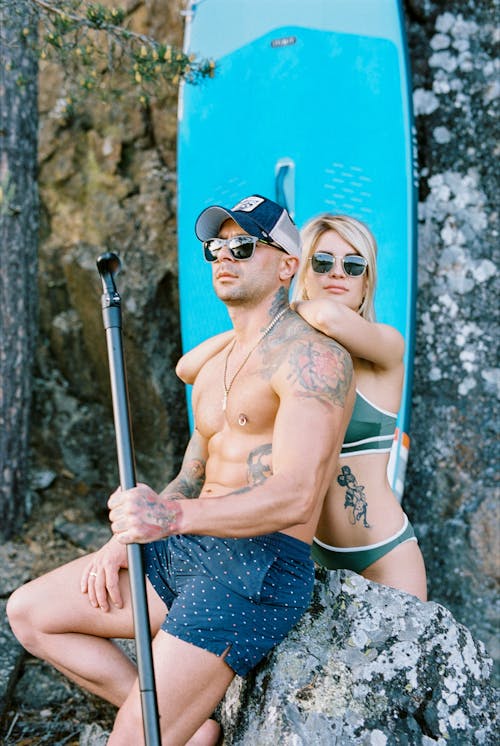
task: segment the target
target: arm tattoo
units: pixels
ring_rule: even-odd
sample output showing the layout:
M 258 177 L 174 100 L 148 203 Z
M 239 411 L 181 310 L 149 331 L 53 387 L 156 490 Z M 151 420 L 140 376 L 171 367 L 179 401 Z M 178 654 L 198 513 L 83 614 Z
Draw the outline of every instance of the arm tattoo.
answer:
M 140 506 L 143 510 L 144 522 L 151 525 L 162 527 L 167 534 L 178 533 L 183 512 L 180 504 L 175 502 L 175 498 L 160 503 L 156 501 L 143 496 Z
M 313 398 L 326 405 L 332 404 L 344 407 L 346 395 L 350 387 L 352 378 L 352 362 L 346 351 L 338 345 L 316 340 L 306 340 L 294 345 L 289 358 L 289 362 L 291 370 L 287 377 L 299 385 L 295 395 Z
M 349 466 L 342 466 L 341 471 L 342 473 L 337 477 L 337 481 L 340 486 L 346 487 L 346 492 L 344 506 L 346 508 L 352 508 L 352 526 L 362 520 L 364 528 L 372 528 L 367 521 L 367 501 L 363 485 L 358 484 L 356 479 Z
M 196 446 L 196 442 L 192 439 L 187 448 L 180 472 L 160 493 L 162 497 L 173 499 L 187 499 L 198 498 L 202 489 L 205 479 L 205 471 L 206 461 L 202 456 L 201 449 Z
M 205 462 L 200 460 L 193 460 L 182 466 L 181 471 L 175 480 L 169 485 L 167 493 L 169 497 L 173 497 L 174 493 L 178 493 L 178 497 L 191 499 L 199 496 L 205 480 Z M 174 487 L 174 492 L 171 491 Z

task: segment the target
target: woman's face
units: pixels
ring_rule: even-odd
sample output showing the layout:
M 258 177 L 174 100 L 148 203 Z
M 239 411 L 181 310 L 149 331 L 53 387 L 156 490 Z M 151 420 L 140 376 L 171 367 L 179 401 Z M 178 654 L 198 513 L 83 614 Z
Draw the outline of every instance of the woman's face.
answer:
M 353 310 L 357 311 L 361 305 L 365 294 L 367 277 L 365 272 L 360 276 L 351 276 L 345 272 L 342 263 L 342 259 L 349 255 L 359 256 L 359 253 L 332 229 L 323 233 L 316 245 L 314 254 L 327 254 L 335 257 L 332 268 L 328 272 L 318 273 L 313 270 L 311 259 L 309 259 L 305 277 L 305 285 L 308 298 L 312 300 L 319 298 L 331 297 L 335 301 L 343 303 Z

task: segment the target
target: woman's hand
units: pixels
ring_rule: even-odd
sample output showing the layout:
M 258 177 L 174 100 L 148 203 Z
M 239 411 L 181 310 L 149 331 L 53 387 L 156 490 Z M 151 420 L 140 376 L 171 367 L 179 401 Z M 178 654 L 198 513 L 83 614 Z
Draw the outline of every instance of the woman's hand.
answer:
M 148 543 L 177 533 L 181 533 L 182 503 L 159 495 L 147 485 L 142 483 L 129 490 L 116 490 L 111 496 L 108 502 L 109 514 L 112 530 L 117 540 L 122 544 L 133 543 Z
M 117 541 L 113 536 L 102 548 L 90 556 L 88 564 L 85 568 L 81 580 L 81 592 L 88 594 L 89 601 L 92 606 L 106 612 L 110 611 L 110 602 L 118 608 L 123 608 L 123 603 L 119 583 L 119 575 L 120 569 L 126 569 L 128 565 L 126 547 Z
M 395 328 L 385 324 L 366 320 L 355 311 L 332 298 L 317 298 L 313 300 L 301 301 L 293 303 L 294 309 L 307 323 L 343 345 L 354 358 L 358 358 L 368 361 L 383 370 L 395 371 L 396 379 L 395 386 L 401 386 L 401 376 L 403 372 L 404 338 Z
M 332 298 L 318 298 L 313 300 L 297 301 L 292 304 L 293 310 L 301 316 L 307 323 L 331 337 L 337 339 L 337 334 L 342 317 L 341 315 L 344 310 L 350 315 L 355 316 L 356 314 L 349 309 L 345 309 Z

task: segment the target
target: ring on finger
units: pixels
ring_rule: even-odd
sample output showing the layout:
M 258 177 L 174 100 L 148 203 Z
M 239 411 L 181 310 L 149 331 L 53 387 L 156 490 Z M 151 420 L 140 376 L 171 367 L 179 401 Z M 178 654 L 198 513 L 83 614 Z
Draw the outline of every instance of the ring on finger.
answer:
M 95 572 L 89 572 L 89 576 L 97 577 L 97 573 Z

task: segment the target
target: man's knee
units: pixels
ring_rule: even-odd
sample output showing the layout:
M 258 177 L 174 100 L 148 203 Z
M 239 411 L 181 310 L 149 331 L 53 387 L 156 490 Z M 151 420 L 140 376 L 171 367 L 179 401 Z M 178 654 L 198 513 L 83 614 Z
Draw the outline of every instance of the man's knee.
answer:
M 10 597 L 7 603 L 6 612 L 12 631 L 20 643 L 30 652 L 35 652 L 37 638 L 36 617 L 34 610 L 33 594 L 29 591 L 29 583 L 17 589 Z
M 118 711 L 110 738 L 108 742 L 109 746 L 136 746 L 142 742 L 143 727 L 142 710 L 139 702 L 134 700 L 129 697 L 125 703 Z
M 112 732 L 108 741 L 109 746 L 136 746 L 143 743 L 143 717 L 140 699 L 135 696 L 129 696 L 117 713 Z M 191 746 L 212 746 L 217 743 L 220 735 L 220 727 L 214 720 L 207 720 L 186 742 L 186 737 L 181 734 L 185 732 L 186 725 L 160 717 L 160 728 L 161 742 L 167 744 L 187 744 Z

